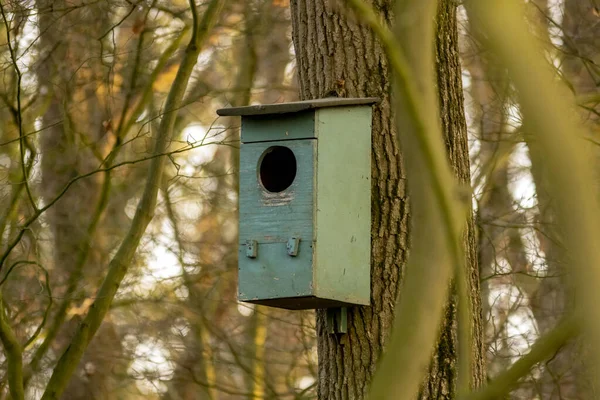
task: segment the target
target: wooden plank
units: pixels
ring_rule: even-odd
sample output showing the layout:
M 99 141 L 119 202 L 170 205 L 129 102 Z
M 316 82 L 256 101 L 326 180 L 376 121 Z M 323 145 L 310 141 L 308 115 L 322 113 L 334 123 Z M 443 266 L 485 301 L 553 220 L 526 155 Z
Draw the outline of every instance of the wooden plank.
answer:
M 225 108 L 217 110 L 217 114 L 221 116 L 247 116 L 258 115 L 281 114 L 292 113 L 328 107 L 338 107 L 354 105 L 370 105 L 378 103 L 381 100 L 377 98 L 346 98 L 328 97 L 328 98 L 309 100 L 304 101 L 250 106 Z
M 239 297 L 240 301 L 307 296 L 312 296 L 313 235 L 314 183 L 314 160 L 316 149 L 316 139 L 264 142 L 245 144 L 241 145 L 240 162 L 240 201 L 239 212 L 240 216 L 239 235 Z M 296 175 L 290 187 L 279 193 L 271 193 L 264 189 L 259 180 L 258 167 L 263 153 L 272 146 L 285 146 L 293 152 L 296 160 Z M 287 254 L 286 245 L 291 236 L 300 238 L 298 255 L 294 257 Z M 246 240 L 256 240 L 258 244 L 257 258 L 246 258 Z
M 240 157 L 239 239 L 241 244 L 248 240 L 256 240 L 260 243 L 286 242 L 292 236 L 312 241 L 313 237 L 312 217 L 313 213 L 313 194 L 314 168 L 313 163 L 316 145 L 316 140 L 296 140 L 275 142 L 243 144 L 241 148 Z M 285 146 L 292 150 L 296 158 L 297 168 L 295 179 L 289 188 L 279 193 L 269 193 L 262 186 L 259 181 L 257 169 L 262 154 L 271 146 Z
M 316 127 L 318 137 L 316 215 L 316 240 L 315 257 L 317 264 L 314 275 L 315 296 L 322 298 L 328 298 L 355 304 L 370 304 L 370 286 L 371 164 L 371 106 L 352 106 L 317 110 Z

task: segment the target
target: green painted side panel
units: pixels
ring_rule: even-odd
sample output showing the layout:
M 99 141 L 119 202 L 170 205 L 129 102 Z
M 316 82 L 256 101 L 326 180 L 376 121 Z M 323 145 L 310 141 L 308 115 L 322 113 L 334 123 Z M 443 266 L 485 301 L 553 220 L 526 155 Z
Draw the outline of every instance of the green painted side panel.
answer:
M 338 300 L 355 304 L 370 304 L 371 194 L 371 106 L 354 106 L 319 109 L 316 114 L 316 129 L 318 137 L 316 205 L 316 236 L 314 285 L 316 297 Z
M 239 300 L 283 298 L 312 295 L 313 252 L 314 168 L 314 160 L 316 152 L 316 139 L 271 142 L 246 143 L 241 146 L 240 158 L 239 235 Z M 259 180 L 258 170 L 262 154 L 272 146 L 284 146 L 293 151 L 296 161 L 296 176 L 291 186 L 279 193 L 271 193 L 265 190 Z M 294 257 L 287 255 L 286 244 L 291 237 L 300 237 L 300 245 L 298 255 Z M 258 253 L 255 259 L 246 257 L 246 240 L 256 240 L 258 244 Z
M 314 119 L 315 111 L 300 112 L 291 114 L 243 117 L 242 122 L 241 139 L 242 143 L 299 139 L 315 138 L 315 128 Z
M 258 244 L 258 258 L 251 259 L 246 257 L 245 246 L 241 244 L 239 254 L 239 290 L 238 297 L 240 301 L 246 301 L 309 296 L 313 294 L 312 285 L 312 250 L 311 241 L 301 242 L 299 252 L 296 257 L 292 257 L 287 254 L 285 243 L 278 243 Z

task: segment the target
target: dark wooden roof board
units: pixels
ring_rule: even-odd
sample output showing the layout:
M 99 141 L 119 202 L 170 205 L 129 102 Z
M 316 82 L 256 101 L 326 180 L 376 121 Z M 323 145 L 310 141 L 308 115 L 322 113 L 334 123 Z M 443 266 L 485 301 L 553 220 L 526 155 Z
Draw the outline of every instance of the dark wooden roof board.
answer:
M 221 116 L 253 116 L 292 113 L 321 108 L 360 105 L 372 105 L 380 102 L 380 99 L 374 97 L 364 98 L 341 98 L 331 97 L 326 98 L 302 101 L 261 105 L 253 105 L 249 106 L 224 108 L 217 110 L 217 114 Z

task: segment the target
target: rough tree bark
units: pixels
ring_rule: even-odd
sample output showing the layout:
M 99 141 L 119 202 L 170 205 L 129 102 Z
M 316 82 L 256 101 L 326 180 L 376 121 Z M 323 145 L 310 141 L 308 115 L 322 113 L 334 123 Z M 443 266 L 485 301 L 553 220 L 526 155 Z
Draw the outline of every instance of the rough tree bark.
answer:
M 384 52 L 370 29 L 359 22 L 360 17 L 352 17 L 342 3 L 330 0 L 300 1 L 292 0 L 293 34 L 302 99 L 320 98 L 332 88 L 342 86 L 347 97 L 376 96 L 383 101 L 373 109 L 372 172 L 372 293 L 371 306 L 350 308 L 348 318 L 348 334 L 339 337 L 327 334 L 325 311 L 317 311 L 317 326 L 319 361 L 318 398 L 323 399 L 365 399 L 380 354 L 384 349 L 394 316 L 394 308 L 399 291 L 408 249 L 409 214 L 401 149 L 397 144 L 393 109 L 391 103 L 390 73 Z M 469 165 L 460 68 L 457 47 L 456 14 L 455 6 L 445 0 L 440 3 L 437 28 L 436 63 L 443 130 L 450 160 L 456 175 L 462 182 L 469 183 Z M 456 368 L 456 313 L 455 302 L 452 298 L 448 305 L 439 342 L 420 396 L 429 399 L 445 399 L 454 397 Z M 475 253 L 474 228 L 470 219 L 465 237 L 468 258 L 467 262 L 473 319 L 472 384 L 477 387 L 483 379 L 483 357 L 481 311 L 479 296 L 479 277 Z M 372 4 L 386 24 L 391 25 L 393 0 L 374 0 Z

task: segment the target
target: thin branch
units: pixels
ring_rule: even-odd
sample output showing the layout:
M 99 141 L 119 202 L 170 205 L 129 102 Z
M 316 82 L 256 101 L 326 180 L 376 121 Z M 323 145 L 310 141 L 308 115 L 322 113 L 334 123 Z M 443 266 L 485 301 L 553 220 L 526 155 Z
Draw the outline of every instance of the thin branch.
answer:
M 143 49 L 144 37 L 148 32 L 145 28 L 140 32 L 133 64 L 131 68 L 131 75 L 129 79 L 129 87 L 124 101 L 118 126 L 115 133 L 117 138 L 117 142 L 121 140 L 122 136 L 122 128 L 134 91 L 136 84 L 137 86 L 138 71 L 141 61 L 141 57 Z M 145 27 L 151 8 L 149 8 L 145 14 L 142 24 Z M 129 14 L 124 18 L 126 18 L 131 14 L 137 5 L 132 5 L 132 8 Z M 124 20 L 124 19 L 116 25 L 118 26 Z M 107 35 L 114 27 L 106 33 Z
M 527 354 L 523 356 L 508 369 L 493 379 L 492 382 L 481 390 L 464 397 L 463 400 L 479 400 L 500 399 L 504 398 L 514 388 L 518 385 L 520 379 L 528 373 L 533 366 L 551 357 L 571 338 L 578 334 L 579 330 L 579 326 L 574 317 L 570 316 L 561 322 L 550 332 L 536 341 Z
M 58 121 L 49 125 L 25 134 L 24 133 L 23 137 L 27 137 L 35 135 L 47 129 L 49 129 L 58 125 L 62 124 L 62 121 Z M 0 143 L 0 147 L 13 143 L 14 143 L 21 140 L 20 136 L 19 138 L 13 139 L 3 142 Z
M 48 295 L 49 301 L 45 311 L 41 322 L 37 328 L 31 336 L 22 347 L 25 348 L 35 340 L 41 331 L 45 324 L 51 308 L 53 301 L 52 293 L 50 285 L 50 280 L 48 270 L 36 261 L 21 260 L 16 262 L 8 269 L 4 278 L 0 282 L 0 290 L 2 285 L 6 282 L 10 275 L 13 270 L 17 267 L 21 265 L 34 265 L 43 271 L 45 278 L 44 286 Z
M 134 160 L 129 160 L 121 162 L 105 168 L 99 168 L 84 174 L 75 177 L 68 181 L 55 197 L 47 204 L 30 217 L 21 227 L 18 235 L 9 244 L 7 248 L 0 258 L 0 271 L 2 270 L 4 263 L 14 248 L 19 242 L 27 229 L 46 211 L 56 203 L 69 189 L 73 184 L 80 180 L 94 175 L 98 173 L 107 172 L 125 165 L 130 165 L 166 156 L 185 152 L 201 146 L 213 144 L 230 145 L 236 142 L 227 142 L 220 141 L 214 142 L 196 144 L 192 144 L 176 150 L 163 152 L 149 156 Z
M 115 29 L 121 25 L 135 10 L 137 6 L 142 2 L 140 1 L 136 2 L 138 3 L 131 3 L 130 9 L 128 11 L 120 20 L 108 29 L 105 33 L 100 36 L 97 40 L 100 41 Z
M 127 133 L 133 124 L 142 113 L 145 108 L 148 104 L 153 94 L 153 86 L 160 74 L 164 69 L 167 63 L 170 58 L 180 46 L 182 41 L 190 28 L 184 28 L 183 30 L 162 54 L 151 74 L 146 85 L 143 90 L 141 95 L 128 117 L 126 112 L 128 111 L 126 106 L 124 106 L 122 119 L 119 123 L 119 127 L 117 130 L 117 137 L 122 137 Z
M 2 2 L 0 2 L 0 13 L 2 16 L 6 29 L 7 44 L 14 69 L 17 76 L 16 97 L 17 104 L 16 111 L 16 117 L 19 133 L 20 143 L 21 171 L 22 169 L 23 180 L 27 194 L 35 213 L 38 209 L 31 192 L 28 182 L 28 178 L 25 161 L 25 139 L 23 131 L 22 121 L 21 98 L 21 86 L 22 74 L 18 66 L 16 55 L 13 49 L 10 31 L 10 25 L 6 17 L 5 11 Z M 33 162 L 33 151 L 30 158 L 30 162 Z

